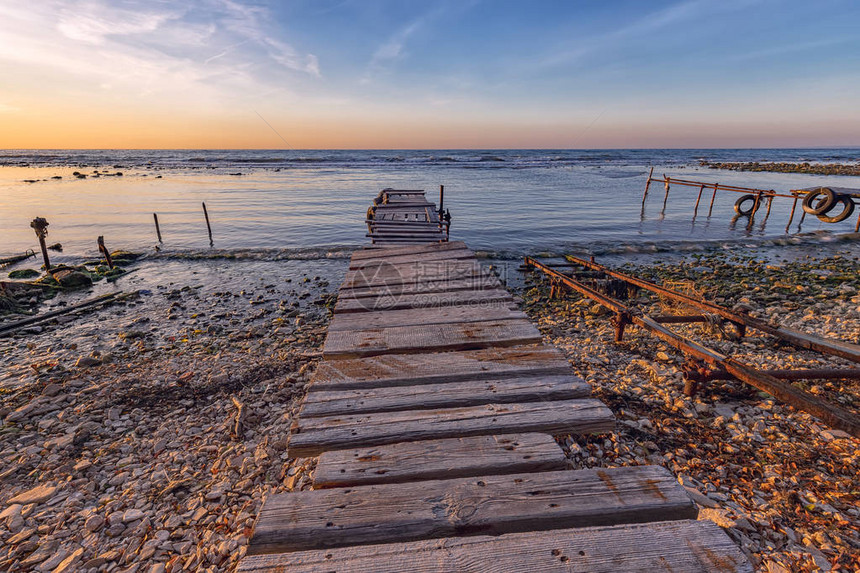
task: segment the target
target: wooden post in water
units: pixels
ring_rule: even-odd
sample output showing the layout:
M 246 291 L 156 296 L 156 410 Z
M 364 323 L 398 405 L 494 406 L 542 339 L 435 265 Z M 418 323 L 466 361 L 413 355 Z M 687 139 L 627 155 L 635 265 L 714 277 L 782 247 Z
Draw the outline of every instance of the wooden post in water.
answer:
M 163 243 L 161 234 L 160 229 L 158 218 L 156 213 L 153 213 L 153 216 L 158 239 L 159 243 Z
M 46 245 L 45 239 L 48 233 L 47 228 L 49 224 L 43 217 L 37 217 L 32 221 L 30 225 L 34 230 L 39 242 L 43 258 L 46 271 L 49 271 L 51 267 Z
M 109 250 L 107 249 L 105 245 L 103 236 L 99 236 L 97 240 L 99 250 L 103 255 L 109 268 L 113 270 L 114 266 L 110 254 Z
M 644 206 L 647 196 L 651 181 L 651 180 L 653 173 L 654 168 L 653 165 L 650 169 L 648 177 L 644 191 L 642 199 L 642 205 Z
M 214 245 L 209 217 L 205 202 L 203 202 L 202 205 L 208 232 L 209 239 L 210 243 L 210 247 Z

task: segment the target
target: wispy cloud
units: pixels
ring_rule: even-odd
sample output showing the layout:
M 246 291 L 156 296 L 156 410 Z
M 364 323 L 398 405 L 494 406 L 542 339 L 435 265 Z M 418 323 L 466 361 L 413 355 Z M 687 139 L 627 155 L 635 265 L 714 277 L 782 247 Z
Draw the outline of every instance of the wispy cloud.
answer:
M 655 33 L 664 31 L 670 28 L 701 19 L 709 12 L 715 12 L 739 10 L 760 0 L 726 0 L 716 3 L 705 0 L 685 0 L 662 9 L 647 13 L 622 26 L 605 33 L 585 37 L 577 41 L 574 45 L 560 48 L 547 55 L 538 63 L 538 67 L 551 67 L 579 62 L 596 52 L 611 46 L 624 46 L 633 38 L 642 38 Z
M 112 3 L 106 0 L 51 0 L 26 6 L 0 3 L 0 66 L 17 65 L 21 82 L 29 75 L 35 84 L 38 73 L 50 77 L 59 93 L 84 91 L 94 84 L 104 91 L 127 91 L 129 99 L 157 95 L 163 96 L 162 102 L 230 101 L 245 94 L 253 97 L 275 85 L 283 89 L 294 78 L 321 76 L 317 55 L 300 51 L 284 37 L 264 8 L 244 4 L 234 0 L 201 0 L 177 9 L 176 4 L 134 2 Z
M 59 12 L 57 30 L 67 38 L 85 43 L 99 45 L 104 44 L 108 37 L 118 37 L 155 32 L 168 21 L 180 18 L 184 12 L 172 9 L 159 11 L 146 6 L 138 9 L 119 8 L 108 4 L 91 1 L 63 5 Z
M 372 78 L 386 72 L 389 67 L 395 62 L 404 58 L 404 48 L 409 38 L 418 30 L 423 26 L 428 16 L 425 16 L 415 20 L 403 27 L 389 38 L 386 42 L 379 46 L 373 54 L 367 67 L 367 71 L 361 83 L 368 83 L 372 81 Z
M 730 58 L 733 61 L 744 61 L 758 59 L 775 58 L 779 58 L 788 54 L 808 52 L 820 48 L 827 48 L 838 45 L 853 42 L 857 43 L 858 39 L 855 35 L 854 37 L 830 37 L 804 42 L 793 42 L 789 44 L 778 45 L 758 50 L 737 54 Z

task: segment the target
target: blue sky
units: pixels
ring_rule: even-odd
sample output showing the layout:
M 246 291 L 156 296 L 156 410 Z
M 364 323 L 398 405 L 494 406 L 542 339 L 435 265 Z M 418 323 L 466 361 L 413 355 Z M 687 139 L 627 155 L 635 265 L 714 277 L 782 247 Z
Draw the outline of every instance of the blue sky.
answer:
M 860 2 L 843 0 L 802 1 L 738 0 L 513 2 L 507 1 L 269 1 L 209 0 L 184 2 L 81 0 L 28 2 L 0 0 L 0 113 L 1 147 L 365 147 L 369 148 L 498 147 L 708 147 L 860 145 Z

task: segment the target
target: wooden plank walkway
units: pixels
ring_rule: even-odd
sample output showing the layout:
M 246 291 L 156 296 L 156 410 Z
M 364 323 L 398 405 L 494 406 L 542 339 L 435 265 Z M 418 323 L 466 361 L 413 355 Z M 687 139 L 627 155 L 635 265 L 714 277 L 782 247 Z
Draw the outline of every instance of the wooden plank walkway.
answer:
M 396 245 L 371 247 L 353 254 L 323 349 L 323 360 L 312 378 L 302 411 L 294 421 L 289 442 L 290 458 L 318 456 L 312 490 L 271 495 L 264 504 L 239 571 L 273 573 L 283 571 L 612 571 L 751 572 L 751 566 L 723 531 L 709 522 L 697 522 L 695 506 L 670 471 L 658 466 L 571 470 L 553 435 L 612 432 L 615 423 L 610 409 L 591 397 L 587 383 L 575 376 L 561 351 L 542 344 L 540 335 L 493 275 L 484 270 L 464 243 L 439 240 L 411 245 L 417 236 L 392 227 L 386 241 L 411 235 Z M 384 190 L 377 199 L 376 213 L 425 213 L 424 228 L 436 212 L 420 190 Z

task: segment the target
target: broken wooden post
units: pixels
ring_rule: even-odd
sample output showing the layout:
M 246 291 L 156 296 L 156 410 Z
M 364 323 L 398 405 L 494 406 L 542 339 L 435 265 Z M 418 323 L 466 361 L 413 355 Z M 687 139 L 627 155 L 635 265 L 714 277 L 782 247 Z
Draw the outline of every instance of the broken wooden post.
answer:
M 158 239 L 159 243 L 163 243 L 161 234 L 159 224 L 158 218 L 156 213 L 153 213 L 153 216 Z
M 38 239 L 43 257 L 45 269 L 49 271 L 51 267 L 46 245 L 45 239 L 48 233 L 47 228 L 49 224 L 45 218 L 37 217 L 32 221 L 30 225 L 34 230 Z
M 203 202 L 202 205 L 203 209 L 209 237 L 210 247 L 214 245 L 209 217 L 205 202 Z
M 103 255 L 109 268 L 113 270 L 114 266 L 109 251 L 104 244 L 104 240 L 103 236 L 99 236 L 97 240 L 99 250 Z
M 644 191 L 642 199 L 642 205 L 644 206 L 647 196 L 651 181 L 653 173 L 654 168 L 653 165 L 650 169 L 648 177 Z

